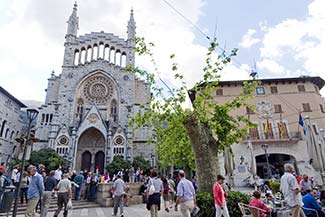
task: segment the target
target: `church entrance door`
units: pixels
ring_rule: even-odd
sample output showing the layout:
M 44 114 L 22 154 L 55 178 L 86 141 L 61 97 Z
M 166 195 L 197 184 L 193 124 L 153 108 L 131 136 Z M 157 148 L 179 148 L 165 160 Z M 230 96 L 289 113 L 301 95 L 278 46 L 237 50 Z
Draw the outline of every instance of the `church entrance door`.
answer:
M 103 174 L 105 168 L 104 167 L 104 152 L 102 151 L 98 151 L 95 156 L 95 168 L 98 169 L 100 174 Z
M 85 151 L 82 155 L 82 159 L 81 162 L 82 160 L 81 166 L 81 170 L 86 171 L 84 170 L 90 171 L 91 167 L 91 160 L 92 156 L 90 152 L 89 151 Z
M 105 167 L 104 169 L 105 154 L 104 149 L 105 151 L 105 138 L 103 134 L 97 129 L 93 127 L 92 127 L 83 132 L 79 138 L 78 143 L 77 151 L 75 168 L 77 171 L 86 169 L 88 171 L 95 172 L 98 167 L 100 173 L 103 174 Z

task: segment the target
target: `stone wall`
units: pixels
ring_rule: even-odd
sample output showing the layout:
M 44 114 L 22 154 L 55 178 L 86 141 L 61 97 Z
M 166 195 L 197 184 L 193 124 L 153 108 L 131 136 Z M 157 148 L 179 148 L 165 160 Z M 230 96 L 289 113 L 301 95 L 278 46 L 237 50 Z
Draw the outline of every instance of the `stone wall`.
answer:
M 113 185 L 113 183 L 107 183 L 105 184 L 100 184 L 98 188 L 97 195 L 97 201 L 95 201 L 101 205 L 101 206 L 106 207 L 112 207 L 113 205 L 113 200 L 110 191 Z M 128 205 L 140 204 L 143 203 L 143 195 L 140 194 L 140 188 L 142 184 L 143 183 L 127 183 L 127 186 L 130 188 L 129 193 L 131 196 L 128 201 Z

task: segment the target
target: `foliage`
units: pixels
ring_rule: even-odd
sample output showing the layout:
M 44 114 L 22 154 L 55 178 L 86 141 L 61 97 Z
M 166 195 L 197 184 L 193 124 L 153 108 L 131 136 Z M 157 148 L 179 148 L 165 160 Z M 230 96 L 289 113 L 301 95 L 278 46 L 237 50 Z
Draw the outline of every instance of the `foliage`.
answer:
M 227 207 L 229 212 L 229 216 L 236 217 L 238 217 L 242 216 L 240 210 L 238 206 L 238 203 L 242 203 L 247 204 L 250 202 L 251 198 L 249 195 L 238 191 L 231 191 L 227 193 Z
M 212 194 L 207 192 L 198 192 L 196 195 L 197 206 L 201 209 L 200 210 L 196 217 L 213 217 L 215 216 L 214 201 Z
M 279 192 L 280 192 L 280 181 L 272 180 L 270 180 L 270 187 L 272 191 L 273 194 L 275 194 Z
M 146 171 L 148 171 L 150 167 L 150 161 L 146 160 L 143 157 L 137 156 L 135 157 L 134 158 L 132 164 L 132 165 L 135 169 L 136 170 L 139 166 L 146 174 Z
M 64 164 L 64 159 L 57 154 L 55 150 L 51 149 L 42 149 L 38 151 L 33 151 L 30 156 L 30 159 L 28 160 L 28 164 L 25 165 L 31 164 L 37 166 L 40 164 L 46 165 L 45 166 L 47 171 L 53 170 L 57 169 L 58 166 Z
M 217 44 L 216 40 L 212 41 L 208 50 L 205 67 L 203 69 L 204 74 L 203 79 L 198 81 L 192 90 L 187 87 L 182 74 L 178 72 L 178 67 L 177 63 L 173 63 L 171 69 L 175 74 L 174 78 L 181 86 L 172 88 L 159 78 L 159 72 L 151 50 L 154 46 L 153 43 L 146 44 L 143 38 L 136 38 L 137 45 L 136 50 L 139 55 L 148 55 L 156 71 L 151 73 L 132 66 L 125 68 L 129 71 L 146 78 L 151 87 L 153 94 L 149 107 L 146 105 L 142 106 L 140 110 L 129 123 L 136 128 L 146 125 L 155 129 L 153 136 L 153 140 L 157 142 L 160 163 L 164 166 L 176 165 L 180 167 L 185 165 L 191 168 L 195 167 L 193 161 L 195 156 L 199 185 L 203 185 L 205 179 L 206 186 L 198 186 L 202 189 L 211 189 L 214 181 L 212 179 L 217 171 L 213 170 L 209 173 L 204 173 L 198 170 L 198 163 L 214 161 L 211 165 L 218 165 L 217 159 L 209 159 L 210 156 L 204 156 L 197 154 L 193 155 L 193 146 L 199 151 L 201 145 L 216 146 L 211 149 L 217 153 L 223 151 L 225 147 L 229 147 L 232 143 L 237 143 L 247 134 L 248 128 L 253 127 L 253 125 L 245 115 L 232 116 L 231 112 L 245 106 L 251 108 L 247 101 L 253 98 L 252 94 L 256 86 L 256 82 L 244 82 L 243 91 L 240 95 L 229 101 L 223 104 L 216 103 L 214 99 L 214 93 L 218 87 L 220 76 L 220 72 L 226 64 L 231 63 L 231 57 L 236 55 L 237 49 L 232 50 L 230 54 L 224 52 L 220 54 L 216 53 Z M 192 124 L 185 124 L 193 122 L 202 127 L 203 136 L 212 134 L 216 136 L 216 140 L 209 136 L 208 143 L 204 144 L 198 139 L 196 145 L 189 132 L 189 128 Z M 183 107 L 189 93 L 192 98 L 192 108 L 187 108 Z M 164 84 L 167 89 L 168 95 L 166 96 L 164 89 L 157 84 L 156 77 Z M 174 61 L 175 55 L 170 55 L 171 60 Z
M 233 217 L 237 217 L 241 216 L 240 209 L 239 211 L 238 203 L 243 203 L 248 204 L 251 198 L 249 195 L 242 193 L 238 191 L 230 191 L 228 192 L 227 193 L 227 207 L 229 212 L 229 216 Z M 215 215 L 215 209 L 211 207 L 214 207 L 214 200 L 212 194 L 207 192 L 198 192 L 196 196 L 197 203 L 198 207 L 199 205 L 200 211 L 197 216 L 200 217 L 214 217 Z
M 130 166 L 131 165 L 129 161 L 125 160 L 124 160 L 122 156 L 114 156 L 113 160 L 106 168 L 110 175 L 115 174 L 120 170 L 123 169 L 128 169 Z

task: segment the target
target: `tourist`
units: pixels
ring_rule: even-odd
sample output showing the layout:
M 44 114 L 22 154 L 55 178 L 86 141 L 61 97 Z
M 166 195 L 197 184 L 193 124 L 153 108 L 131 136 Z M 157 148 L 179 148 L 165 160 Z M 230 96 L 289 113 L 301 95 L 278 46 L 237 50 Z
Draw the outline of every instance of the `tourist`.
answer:
M 291 164 L 285 164 L 284 166 L 284 170 L 285 172 L 281 179 L 280 189 L 284 196 L 285 200 L 287 204 L 292 210 L 293 216 L 298 217 L 305 217 L 305 215 L 301 208 L 302 202 L 302 200 L 298 183 L 296 179 L 293 174 L 295 170 L 293 165 Z
M 85 191 L 84 199 L 87 200 L 89 191 L 90 191 L 91 186 L 91 182 L 92 174 L 91 172 L 88 172 L 87 176 L 85 180 L 86 180 L 85 183 L 86 186 Z
M 128 185 L 126 185 L 125 192 L 123 196 L 123 202 L 125 207 L 129 207 L 128 206 L 129 197 L 130 198 L 133 196 L 129 193 L 130 189 L 130 186 Z
M 46 167 L 42 164 L 39 164 L 38 167 L 37 172 L 40 174 L 42 174 L 43 170 L 44 172 Z
M 114 205 L 113 216 L 116 216 L 118 211 L 118 207 L 120 207 L 120 216 L 123 217 L 124 217 L 124 210 L 123 197 L 125 190 L 126 186 L 124 181 L 122 180 L 120 175 L 117 175 L 115 182 L 114 180 L 113 189 L 113 197 Z
M 71 199 L 71 192 L 72 194 L 71 187 L 71 183 L 69 179 L 69 174 L 65 173 L 63 176 L 63 178 L 58 184 L 58 196 L 57 203 L 58 207 L 54 214 L 54 217 L 57 217 L 61 211 L 64 205 L 64 209 L 63 216 L 66 217 L 68 216 L 68 210 L 66 209 L 67 205 L 69 199 Z
M 31 165 L 30 165 L 27 170 L 29 174 L 30 178 L 29 183 L 29 187 L 27 193 L 27 200 L 28 198 L 27 208 L 25 216 L 28 217 L 34 217 L 35 215 L 35 209 L 41 196 L 43 193 L 44 189 L 44 185 L 43 180 L 40 174 L 37 173 L 37 169 L 35 166 Z
M 156 171 L 154 170 L 152 170 L 151 175 L 151 177 L 148 182 L 147 189 L 147 195 L 148 199 L 147 204 L 147 209 L 150 210 L 151 216 L 152 217 L 158 217 L 158 211 L 160 210 L 161 198 L 160 199 L 163 189 L 163 184 L 161 180 L 161 179 L 158 178 L 158 175 Z
M 304 205 L 303 208 L 308 208 L 303 210 L 307 217 L 325 217 L 325 213 L 322 211 L 322 207 L 321 206 L 318 202 L 316 198 L 318 193 L 317 189 L 312 189 L 310 192 L 303 196 L 302 201 Z M 315 210 L 316 211 L 308 210 L 311 209 Z
M 192 180 L 191 181 L 195 190 L 196 192 L 198 188 L 197 185 L 196 177 L 194 176 L 192 176 Z
M 167 202 L 169 202 L 170 198 L 169 197 L 169 191 L 170 191 L 168 182 L 166 178 L 167 177 L 163 177 L 162 179 L 163 187 L 163 192 L 162 196 L 163 194 L 164 207 L 166 212 L 170 212 L 169 211 L 168 207 Z
M 134 183 L 135 179 L 134 175 L 135 173 L 134 168 L 132 165 L 129 169 L 129 178 L 131 183 Z
M 75 199 L 76 201 L 80 200 L 80 195 L 82 187 L 83 182 L 84 180 L 83 171 L 80 171 L 78 175 L 75 177 L 73 181 L 75 182 L 73 183 L 75 183 L 79 186 L 75 186 Z
M 97 175 L 92 175 L 91 178 L 90 186 L 87 199 L 90 202 L 94 202 L 96 198 L 97 188 L 99 179 Z
M 250 201 L 249 206 L 258 208 L 261 210 L 258 210 L 259 215 L 257 216 L 262 217 L 266 217 L 266 213 L 265 215 L 266 211 L 267 213 L 271 213 L 272 209 L 265 204 L 264 203 L 260 198 L 261 198 L 261 193 L 258 191 L 254 191 L 253 194 L 254 198 Z M 262 211 L 263 209 L 264 211 L 264 212 Z
M 320 192 L 320 196 L 319 199 L 322 206 L 325 207 L 325 190 L 323 190 Z
M 265 195 L 265 199 L 263 201 L 266 205 L 273 208 L 274 206 L 274 199 L 271 193 L 266 193 Z
M 175 198 L 175 188 L 176 186 L 171 174 L 168 175 L 168 180 L 167 180 L 169 187 L 169 196 L 170 202 L 169 200 L 170 205 L 170 209 L 172 209 Z
M 105 183 L 109 183 L 110 181 L 110 177 L 109 173 L 105 173 L 104 178 Z
M 58 184 L 59 182 L 60 181 L 62 177 L 62 172 L 61 167 L 60 165 L 57 169 L 56 171 L 55 169 L 55 176 L 54 177 L 57 181 Z
M 222 217 L 220 216 L 229 217 L 229 214 L 226 202 L 226 193 L 223 187 L 222 187 L 224 183 L 225 179 L 222 175 L 218 175 L 217 177 L 217 181 L 214 185 L 213 188 L 214 202 L 216 210 L 216 217 Z
M 27 172 L 23 172 L 22 178 L 21 181 L 21 193 L 20 191 L 21 204 L 25 203 L 24 202 L 24 197 L 27 204 L 28 203 L 27 194 L 29 183 L 28 173 Z
M 177 191 L 176 195 L 177 197 L 175 207 L 175 211 L 177 211 L 177 207 L 180 203 L 180 208 L 182 215 L 182 217 L 189 217 L 191 216 L 191 212 L 196 208 L 196 199 L 195 190 L 191 181 L 187 180 L 185 177 L 185 173 L 182 169 L 178 172 L 178 176 L 180 180 L 178 184 L 177 185 Z
M 57 184 L 57 182 L 55 178 L 54 179 L 55 173 L 55 171 L 50 171 L 50 172 L 49 176 L 45 178 L 44 185 L 44 191 L 42 197 L 41 210 L 40 217 L 46 217 L 46 215 L 47 215 L 50 203 L 51 202 L 52 192 L 56 186 Z
M 0 171 L 0 206 L 2 201 L 2 196 L 4 192 L 5 188 L 6 176 L 2 173 L 4 172 Z
M 12 184 L 16 186 L 16 183 L 18 183 L 17 180 L 17 174 L 19 171 L 19 165 L 15 165 L 13 168 L 11 175 L 11 178 Z
M 312 182 L 309 179 L 308 175 L 304 174 L 303 177 L 303 178 L 300 183 L 301 187 L 301 194 L 304 195 L 310 193 L 310 192 L 313 188 L 314 187 Z
M 6 163 L 4 162 L 2 162 L 0 166 L 0 173 L 1 171 L 4 175 L 6 172 Z

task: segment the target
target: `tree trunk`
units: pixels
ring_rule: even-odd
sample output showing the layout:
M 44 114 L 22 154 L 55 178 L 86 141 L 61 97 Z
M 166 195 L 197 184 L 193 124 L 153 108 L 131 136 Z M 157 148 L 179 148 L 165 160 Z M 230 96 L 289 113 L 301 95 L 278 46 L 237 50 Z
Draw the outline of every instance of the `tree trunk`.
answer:
M 193 149 L 195 158 L 196 170 L 197 183 L 200 191 L 211 192 L 213 185 L 216 181 L 217 176 L 219 173 L 219 165 L 217 152 L 217 148 L 218 144 L 212 134 L 211 128 L 206 124 L 199 123 L 198 118 L 192 114 L 185 119 L 184 124 L 189 136 Z

